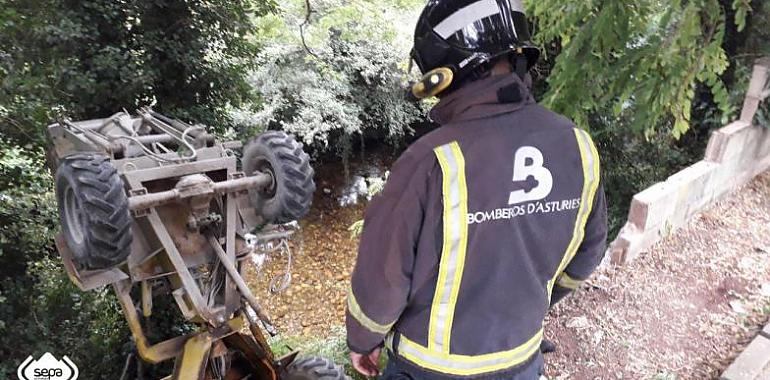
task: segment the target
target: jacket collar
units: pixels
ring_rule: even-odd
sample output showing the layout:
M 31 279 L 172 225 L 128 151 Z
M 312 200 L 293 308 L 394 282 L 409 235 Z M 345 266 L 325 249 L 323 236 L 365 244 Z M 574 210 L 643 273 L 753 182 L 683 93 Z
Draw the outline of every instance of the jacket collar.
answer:
M 430 111 L 430 119 L 442 125 L 452 122 L 466 121 L 494 116 L 515 111 L 535 101 L 530 93 L 531 79 L 528 74 L 523 82 L 516 74 L 507 74 L 489 77 L 469 83 L 456 90 L 445 97 L 441 98 L 439 103 Z M 518 99 L 513 101 L 500 98 L 504 97 L 497 95 L 502 91 L 518 91 Z

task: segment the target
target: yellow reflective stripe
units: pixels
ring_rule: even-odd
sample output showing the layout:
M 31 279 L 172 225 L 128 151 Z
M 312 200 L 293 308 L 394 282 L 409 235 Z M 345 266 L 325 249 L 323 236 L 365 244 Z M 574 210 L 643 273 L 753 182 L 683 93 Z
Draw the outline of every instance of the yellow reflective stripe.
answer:
M 445 170 L 449 165 L 444 154 L 437 148 L 435 152 L 443 173 L 443 179 L 442 192 L 444 196 L 443 235 L 443 243 L 442 254 L 440 262 L 437 283 L 432 304 L 429 324 L 428 345 L 431 349 L 435 349 L 435 343 L 437 340 L 437 329 L 439 324 L 437 318 L 441 304 L 440 300 L 443 298 L 444 287 L 440 285 L 446 283 L 447 273 L 447 265 L 444 263 L 450 258 L 447 252 L 449 245 L 450 233 L 448 233 L 449 225 L 447 221 L 450 217 L 448 202 L 445 197 L 449 192 L 451 185 L 450 175 L 447 175 Z
M 437 283 L 431 310 L 431 314 L 429 326 L 428 346 L 431 350 L 448 353 L 450 347 L 452 324 L 464 267 L 467 243 L 467 187 L 465 175 L 465 163 L 463 155 L 457 142 L 453 142 L 433 149 L 436 155 L 442 170 L 443 180 L 442 186 L 444 211 L 443 216 L 443 244 Z
M 392 330 L 386 335 L 385 339 L 384 344 L 387 350 L 389 350 L 391 353 L 394 352 L 393 339 L 394 341 L 394 333 Z
M 372 332 L 379 334 L 387 334 L 395 323 L 395 321 L 389 324 L 380 324 L 374 321 L 365 314 L 361 309 L 354 295 L 351 287 L 348 294 L 347 301 L 348 310 L 353 317 L 363 326 Z
M 521 345 L 510 350 L 480 355 L 461 355 L 438 352 L 429 349 L 400 335 L 398 343 L 398 355 L 424 368 L 447 374 L 463 376 L 477 375 L 510 368 L 525 362 L 535 354 L 539 348 L 543 333 L 542 327 L 534 336 Z
M 595 147 L 591 140 L 590 136 L 585 131 L 575 128 L 574 131 L 580 154 L 583 168 L 584 180 L 580 206 L 577 213 L 575 225 L 573 231 L 573 235 L 560 264 L 553 277 L 548 283 L 548 290 L 549 300 L 552 293 L 552 289 L 556 281 L 557 276 L 564 271 L 565 267 L 569 264 L 574 257 L 585 234 L 585 226 L 593 206 L 593 200 L 599 184 L 599 157 Z
M 575 279 L 570 276 L 565 272 L 562 272 L 558 279 L 557 284 L 562 287 L 570 289 L 577 289 L 581 285 L 583 281 Z
M 456 269 L 454 273 L 453 285 L 451 289 L 448 318 L 445 329 L 444 346 L 444 352 L 449 352 L 454 315 L 454 311 L 457 304 L 460 286 L 463 274 L 466 255 L 468 235 L 467 219 L 468 209 L 467 205 L 468 203 L 467 186 L 465 174 L 465 164 L 464 157 L 456 141 L 450 145 L 458 167 L 457 182 L 456 186 L 458 187 L 460 199 L 459 206 L 454 212 L 455 216 L 454 222 L 457 223 L 460 230 L 456 261 Z

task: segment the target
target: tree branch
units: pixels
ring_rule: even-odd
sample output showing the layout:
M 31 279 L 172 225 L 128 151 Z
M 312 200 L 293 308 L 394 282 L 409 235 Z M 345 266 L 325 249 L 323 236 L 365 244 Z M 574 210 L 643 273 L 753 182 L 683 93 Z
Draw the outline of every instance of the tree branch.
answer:
M 310 49 L 306 42 L 304 33 L 305 29 L 304 28 L 310 24 L 310 19 L 313 12 L 310 2 L 310 0 L 305 0 L 306 12 L 304 21 L 299 25 L 300 31 L 300 35 L 302 44 L 307 53 L 311 55 L 317 59 L 320 59 L 320 57 Z

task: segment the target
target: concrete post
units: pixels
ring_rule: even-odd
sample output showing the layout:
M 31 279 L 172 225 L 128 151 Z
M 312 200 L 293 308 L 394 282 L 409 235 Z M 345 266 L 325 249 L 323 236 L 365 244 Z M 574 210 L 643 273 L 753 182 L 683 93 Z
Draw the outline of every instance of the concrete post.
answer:
M 740 119 L 742 121 L 751 124 L 761 102 L 770 95 L 770 57 L 766 57 L 758 60 L 754 67 L 751 81 L 746 95 Z

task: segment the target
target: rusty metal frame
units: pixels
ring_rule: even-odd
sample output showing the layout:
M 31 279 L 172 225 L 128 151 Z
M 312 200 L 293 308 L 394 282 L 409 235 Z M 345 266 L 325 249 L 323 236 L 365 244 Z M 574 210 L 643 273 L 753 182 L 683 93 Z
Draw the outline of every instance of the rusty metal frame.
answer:
M 145 156 L 119 159 L 116 149 L 123 147 L 105 134 L 117 131 L 132 132 L 134 127 L 130 123 L 140 123 L 123 112 L 109 118 L 73 123 L 66 120 L 48 127 L 53 138 L 56 158 L 83 151 L 102 151 L 112 155 L 112 161 L 125 185 L 133 220 L 135 243 L 126 264 L 108 270 L 86 271 L 78 268 L 63 236 L 58 234 L 56 244 L 71 280 L 84 291 L 111 284 L 124 313 L 140 359 L 153 364 L 175 359 L 174 373 L 168 379 L 203 379 L 212 376 L 207 366 L 209 358 L 227 355 L 233 350 L 241 353 L 251 371 L 266 380 L 277 380 L 282 367 L 294 358 L 290 355 L 276 362 L 260 326 L 273 333 L 268 317 L 262 310 L 243 280 L 236 250 L 244 238 L 238 236 L 249 222 L 238 217 L 243 214 L 245 190 L 268 186 L 274 179 L 268 174 L 245 175 L 237 171 L 237 161 L 231 151 L 238 143 L 215 143 L 212 136 L 204 132 L 192 134 L 201 145 L 195 147 L 195 158 L 188 162 L 180 161 L 168 163 Z M 190 212 L 191 218 L 207 217 L 208 205 L 215 197 L 220 199 L 217 217 L 223 218 L 224 234 L 220 237 L 195 229 L 195 234 L 200 233 L 211 250 L 203 254 L 177 245 L 171 233 L 180 227 L 178 221 L 165 221 L 170 203 L 182 202 L 192 210 L 202 210 L 203 216 Z M 197 332 L 154 343 L 150 343 L 142 328 L 142 318 L 152 317 L 154 283 L 161 279 L 160 285 L 175 297 L 183 316 L 200 327 Z M 198 284 L 199 269 L 192 268 L 207 257 L 217 258 L 224 269 L 223 288 L 215 292 L 217 301 L 210 305 Z M 154 129 L 164 133 L 155 135 L 131 136 L 141 143 L 169 141 L 167 135 L 184 136 L 183 125 L 174 125 L 162 120 Z M 139 282 L 140 299 L 134 300 L 131 294 L 133 284 Z M 182 178 L 198 180 L 188 187 L 181 186 Z M 178 153 L 161 153 L 157 157 L 173 159 Z M 256 311 L 259 318 L 255 318 L 244 309 L 249 307 Z M 140 316 L 136 302 L 142 307 Z

